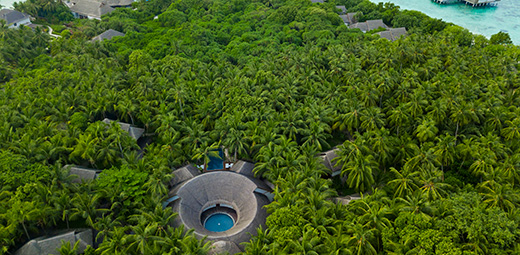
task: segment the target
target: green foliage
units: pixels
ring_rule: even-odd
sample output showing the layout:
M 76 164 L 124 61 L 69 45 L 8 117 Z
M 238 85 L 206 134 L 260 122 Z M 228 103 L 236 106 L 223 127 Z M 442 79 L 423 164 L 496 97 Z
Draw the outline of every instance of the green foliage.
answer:
M 400 10 L 398 6 L 358 0 L 313 4 L 309 1 L 264 0 L 254 1 L 151 0 L 134 3 L 134 9 L 120 8 L 98 20 L 78 20 L 66 25 L 70 35 L 52 41 L 40 30 L 0 28 L 0 183 L 0 253 L 8 252 L 51 228 L 92 227 L 98 231 L 99 248 L 90 248 L 88 254 L 205 254 L 210 245 L 182 228 L 170 227 L 176 214 L 160 205 L 168 193 L 172 169 L 200 159 L 201 164 L 218 146 L 225 146 L 233 158 L 255 161 L 255 175 L 266 178 L 276 186 L 266 225 L 245 246 L 246 254 L 489 254 L 518 253 L 520 162 L 520 127 L 517 92 L 520 49 L 514 45 L 499 45 L 507 41 L 502 33 L 491 40 L 417 12 Z M 337 15 L 335 5 L 345 5 L 349 12 L 361 11 L 358 20 L 381 19 L 388 25 L 407 27 L 409 34 L 397 42 L 386 41 L 373 34 L 348 29 Z M 102 170 L 98 180 L 72 184 L 60 167 L 65 164 L 77 164 Z M 326 168 L 316 155 L 337 146 L 337 158 L 332 162 L 341 172 L 333 187 Z M 143 140 L 135 141 L 116 123 L 108 125 L 100 121 L 105 118 L 116 119 L 145 129 Z M 127 35 L 96 44 L 87 40 L 111 27 Z M 350 191 L 363 193 L 361 200 Z
M 37 163 L 32 163 L 24 156 L 7 151 L 2 150 L 0 153 L 0 182 L 1 190 L 7 190 L 14 191 L 19 187 L 23 187 L 24 185 L 39 182 L 48 183 L 51 179 L 51 172 L 48 166 Z
M 504 32 L 501 31 L 496 34 L 492 35 L 490 39 L 490 43 L 493 44 L 512 44 L 512 41 L 508 33 Z
M 16 10 L 26 13 L 34 17 L 42 18 L 43 19 L 50 23 L 56 24 L 62 22 L 69 21 L 73 20 L 73 16 L 69 9 L 63 2 L 56 0 L 28 0 L 26 1 L 15 2 L 13 5 Z
M 106 198 L 113 202 L 114 201 L 120 202 L 124 206 L 130 208 L 139 205 L 140 202 L 143 202 L 145 191 L 143 187 L 147 179 L 147 173 L 137 172 L 126 165 L 124 165 L 119 168 L 114 168 L 108 169 L 102 172 L 96 182 L 97 186 L 101 189 L 108 190 L 110 195 L 106 197 Z

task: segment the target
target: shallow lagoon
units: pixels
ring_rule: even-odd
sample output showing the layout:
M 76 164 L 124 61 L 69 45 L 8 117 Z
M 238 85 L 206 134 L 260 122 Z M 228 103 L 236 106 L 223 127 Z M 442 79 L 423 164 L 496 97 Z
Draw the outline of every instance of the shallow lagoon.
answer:
M 400 6 L 402 9 L 417 10 L 422 12 L 432 17 L 441 19 L 464 27 L 475 33 L 481 34 L 488 37 L 501 31 L 508 32 L 516 45 L 520 44 L 520 1 L 516 0 L 501 0 L 497 7 L 475 8 L 463 4 L 443 5 L 436 4 L 430 0 L 369 0 L 376 3 L 381 2 L 390 2 Z

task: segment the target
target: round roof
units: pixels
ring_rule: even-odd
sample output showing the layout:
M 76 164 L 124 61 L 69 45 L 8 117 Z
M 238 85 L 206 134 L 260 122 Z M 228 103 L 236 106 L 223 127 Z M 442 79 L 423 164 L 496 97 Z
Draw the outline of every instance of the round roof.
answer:
M 230 171 L 217 171 L 203 174 L 194 177 L 180 184 L 174 188 L 174 194 L 180 198 L 171 204 L 173 211 L 179 213 L 173 224 L 177 226 L 183 225 L 188 229 L 194 229 L 194 233 L 200 237 L 207 236 L 207 240 L 220 241 L 230 241 L 238 245 L 243 242 L 249 241 L 251 234 L 255 234 L 258 226 L 265 223 L 267 214 L 263 206 L 268 204 L 269 200 L 259 192 L 266 189 L 266 185 L 262 181 Z M 231 229 L 221 232 L 213 232 L 205 229 L 201 220 L 201 214 L 207 208 L 217 204 L 225 204 L 233 207 L 237 214 L 237 219 L 235 224 Z

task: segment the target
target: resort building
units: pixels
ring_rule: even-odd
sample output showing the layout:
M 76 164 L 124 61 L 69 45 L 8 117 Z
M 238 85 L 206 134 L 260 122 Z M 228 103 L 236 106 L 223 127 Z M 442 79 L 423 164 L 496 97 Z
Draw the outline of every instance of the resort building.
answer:
M 368 20 L 364 22 L 355 23 L 350 25 L 349 28 L 353 29 L 356 28 L 360 29 L 362 32 L 366 32 L 380 28 L 388 29 L 389 28 L 386 24 L 385 25 L 381 19 L 377 20 Z
M 68 0 L 65 3 L 70 9 L 72 13 L 75 18 L 88 19 L 94 19 L 101 20 L 101 16 L 109 13 L 115 10 L 115 8 L 122 7 L 130 7 L 134 0 Z
M 322 160 L 323 165 L 328 169 L 331 171 L 331 175 L 332 177 L 340 175 L 342 167 L 341 165 L 337 165 L 336 162 L 336 158 L 338 157 L 337 153 L 338 149 L 334 147 L 334 149 L 321 153 L 319 156 Z
M 69 242 L 72 248 L 75 243 L 79 241 L 77 253 L 83 253 L 88 246 L 93 246 L 93 233 L 91 229 L 77 229 L 75 230 L 67 230 L 63 232 L 50 236 L 45 236 L 41 237 L 31 240 L 14 253 L 16 255 L 41 255 L 56 254 L 60 253 L 57 250 L 62 246 L 62 242 Z
M 355 17 L 356 13 L 347 13 L 345 14 L 339 15 L 339 16 L 343 21 L 346 26 L 348 26 L 352 24 L 356 23 L 356 21 Z
M 145 130 L 141 128 L 135 127 L 130 124 L 121 122 L 117 122 L 117 124 L 119 124 L 122 130 L 128 132 L 130 136 L 136 140 L 139 140 L 142 136 L 143 135 Z M 106 118 L 102 121 L 105 123 L 109 125 L 113 122 L 116 122 L 113 120 L 111 120 L 107 118 Z
M 93 37 L 91 41 L 98 41 L 109 40 L 113 38 L 113 37 L 124 36 L 125 36 L 125 34 L 112 29 L 110 29 L 102 33 L 95 37 Z
M 31 24 L 31 16 L 21 12 L 15 10 L 7 9 L 1 9 L 0 12 L 0 20 L 4 20 L 8 28 L 18 28 L 22 25 L 26 26 Z
M 378 34 L 383 38 L 385 38 L 391 41 L 394 41 L 400 38 L 402 37 L 400 36 L 405 36 L 407 32 L 406 28 L 402 27 L 398 28 L 390 28 L 386 31 L 382 31 L 377 33 Z
M 77 183 L 94 180 L 98 177 L 102 170 L 86 168 L 86 167 L 71 165 L 66 165 L 62 168 L 69 170 L 69 175 L 73 175 L 78 176 L 72 180 L 72 182 Z
M 249 241 L 250 234 L 254 234 L 259 226 L 265 224 L 267 213 L 264 207 L 272 201 L 274 196 L 268 184 L 262 180 L 254 177 L 254 164 L 246 161 L 237 161 L 229 170 L 201 173 L 194 165 L 188 165 L 173 171 L 174 177 L 170 183 L 172 188 L 169 194 L 169 199 L 162 205 L 172 207 L 174 212 L 178 214 L 173 223 L 174 227 L 185 226 L 186 229 L 193 229 L 196 237 L 201 239 L 206 236 L 207 241 L 213 241 L 211 254 L 226 252 L 234 254 L 242 251 L 241 243 Z
M 94 19 L 101 20 L 101 16 L 109 13 L 115 10 L 115 9 L 111 7 L 105 2 L 100 2 L 93 0 L 72 0 L 66 4 L 70 9 L 72 13 L 75 18 L 84 19 Z
M 343 6 L 336 6 L 336 8 L 341 10 L 339 14 L 346 14 L 347 10 L 345 6 L 341 5 Z

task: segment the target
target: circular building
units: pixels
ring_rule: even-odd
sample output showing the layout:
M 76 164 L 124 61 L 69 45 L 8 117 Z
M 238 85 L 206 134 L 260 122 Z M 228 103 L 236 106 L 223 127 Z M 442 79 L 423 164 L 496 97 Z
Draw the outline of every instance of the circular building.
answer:
M 210 241 L 214 241 L 214 250 L 220 252 L 224 250 L 233 254 L 240 250 L 240 243 L 249 241 L 251 234 L 256 234 L 256 229 L 261 225 L 265 224 L 267 214 L 264 208 L 272 199 L 271 189 L 266 182 L 254 177 L 253 172 L 254 164 L 243 161 L 239 161 L 233 165 L 230 171 L 217 171 L 200 174 L 196 167 L 189 165 L 174 171 L 174 177 L 170 183 L 173 188 L 170 193 L 170 198 L 165 204 L 172 207 L 174 212 L 179 213 L 174 222 L 175 227 L 184 225 L 186 229 L 193 229 L 195 235 L 199 238 L 206 237 Z

